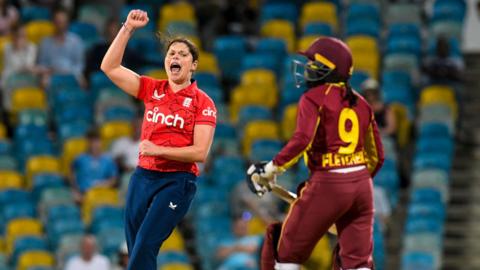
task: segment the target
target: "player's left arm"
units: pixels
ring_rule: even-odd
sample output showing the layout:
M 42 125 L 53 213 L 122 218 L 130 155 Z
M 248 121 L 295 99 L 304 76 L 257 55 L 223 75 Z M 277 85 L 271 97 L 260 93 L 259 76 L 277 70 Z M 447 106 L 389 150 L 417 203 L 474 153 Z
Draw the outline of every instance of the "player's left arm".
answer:
M 364 148 L 366 152 L 367 156 L 367 165 L 368 169 L 373 177 L 374 177 L 383 164 L 384 160 L 384 155 L 383 146 L 381 140 L 381 136 L 380 136 L 376 122 L 372 112 L 371 116 L 371 120 L 366 134 L 365 135 L 365 143 Z
M 194 140 L 193 145 L 184 147 L 167 147 L 155 145 L 152 141 L 144 140 L 140 143 L 140 153 L 143 155 L 160 156 L 166 159 L 184 162 L 204 162 L 207 158 L 211 145 L 213 141 L 214 132 L 215 128 L 211 125 L 201 124 L 197 124 L 194 128 Z

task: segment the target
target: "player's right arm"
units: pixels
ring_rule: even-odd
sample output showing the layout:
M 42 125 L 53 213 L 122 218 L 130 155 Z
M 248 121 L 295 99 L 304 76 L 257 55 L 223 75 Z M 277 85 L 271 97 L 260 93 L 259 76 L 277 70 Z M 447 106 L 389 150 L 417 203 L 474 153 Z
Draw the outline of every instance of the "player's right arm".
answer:
M 131 70 L 121 65 L 122 59 L 128 42 L 135 29 L 143 27 L 148 23 L 149 19 L 146 12 L 139 10 L 132 10 L 128 15 L 127 19 L 123 26 L 110 46 L 101 63 L 101 69 L 112 81 L 116 85 L 124 91 L 132 96 L 136 97 L 138 93 L 140 85 L 140 76 Z

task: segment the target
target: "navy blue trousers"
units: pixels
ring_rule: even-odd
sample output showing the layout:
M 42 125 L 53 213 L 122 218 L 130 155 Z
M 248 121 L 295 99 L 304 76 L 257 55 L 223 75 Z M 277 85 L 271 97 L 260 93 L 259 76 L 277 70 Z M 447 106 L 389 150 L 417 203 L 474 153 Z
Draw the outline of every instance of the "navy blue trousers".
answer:
M 196 191 L 196 175 L 186 172 L 161 172 L 149 170 L 137 167 L 131 178 L 128 189 L 126 201 L 125 215 L 126 237 L 129 255 L 129 259 L 128 270 L 156 270 L 157 266 L 156 261 L 157 255 L 162 244 L 171 234 L 174 228 L 186 214 Z

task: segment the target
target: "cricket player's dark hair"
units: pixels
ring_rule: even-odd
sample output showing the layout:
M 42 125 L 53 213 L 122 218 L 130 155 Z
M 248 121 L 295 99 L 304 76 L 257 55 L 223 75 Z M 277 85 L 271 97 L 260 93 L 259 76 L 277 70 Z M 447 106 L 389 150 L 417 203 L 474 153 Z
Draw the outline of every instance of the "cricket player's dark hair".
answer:
M 343 96 L 343 100 L 347 100 L 349 104 L 349 107 L 353 107 L 357 104 L 357 100 L 358 98 L 353 91 L 353 90 L 349 82 L 349 78 L 347 76 L 347 78 L 338 74 L 335 69 L 333 71 L 322 80 L 314 82 L 312 83 L 315 85 L 308 85 L 309 87 L 318 85 L 326 83 L 343 83 L 345 86 L 345 95 Z
M 167 33 L 167 34 L 162 33 L 158 31 L 157 36 L 160 40 L 163 45 L 164 43 L 164 53 L 166 54 L 171 46 L 175 43 L 184 43 L 188 48 L 192 56 L 193 62 L 197 61 L 199 57 L 199 50 L 198 48 L 192 41 L 185 37 L 181 36 L 173 36 Z

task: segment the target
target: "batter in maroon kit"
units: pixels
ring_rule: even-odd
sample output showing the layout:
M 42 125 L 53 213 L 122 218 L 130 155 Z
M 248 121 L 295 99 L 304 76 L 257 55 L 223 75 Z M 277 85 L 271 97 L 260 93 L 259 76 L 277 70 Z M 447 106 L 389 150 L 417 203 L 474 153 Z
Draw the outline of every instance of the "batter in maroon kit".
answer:
M 372 178 L 381 166 L 384 160 L 383 149 L 372 109 L 362 97 L 351 89 L 348 83 L 352 70 L 352 56 L 349 48 L 340 40 L 333 38 L 319 38 L 303 53 L 308 59 L 308 64 L 294 63 L 296 68 L 303 66 L 304 70 L 303 74 L 295 73 L 296 77 L 301 76 L 309 88 L 299 100 L 296 131 L 288 143 L 273 160 L 265 164 L 261 176 L 275 182 L 275 176 L 283 172 L 305 155 L 310 172 L 310 178 L 299 187 L 298 197 L 292 204 L 284 222 L 269 225 L 262 250 L 261 263 L 261 270 L 281 269 L 296 270 L 307 260 L 318 241 L 327 231 L 332 224 L 336 225 L 338 233 L 338 243 L 334 253 L 334 270 L 365 270 L 374 268 L 372 258 L 373 242 L 372 238 L 374 210 Z

